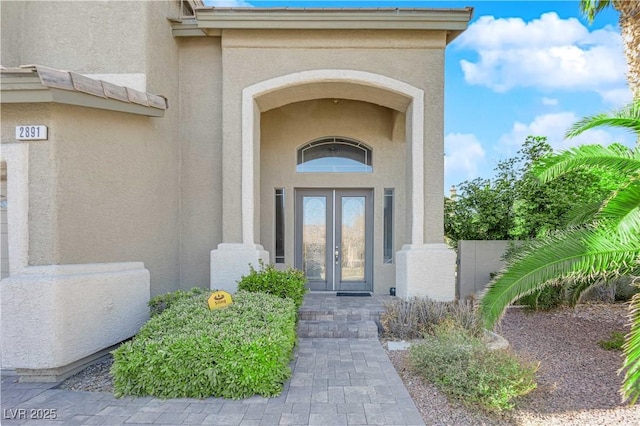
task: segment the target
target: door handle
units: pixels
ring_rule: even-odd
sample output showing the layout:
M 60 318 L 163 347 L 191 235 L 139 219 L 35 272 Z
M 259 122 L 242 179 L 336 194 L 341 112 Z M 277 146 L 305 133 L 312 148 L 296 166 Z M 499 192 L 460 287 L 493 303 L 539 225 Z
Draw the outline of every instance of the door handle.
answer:
M 337 245 L 336 248 L 334 255 L 335 253 L 335 264 L 338 264 L 339 262 L 339 248 Z

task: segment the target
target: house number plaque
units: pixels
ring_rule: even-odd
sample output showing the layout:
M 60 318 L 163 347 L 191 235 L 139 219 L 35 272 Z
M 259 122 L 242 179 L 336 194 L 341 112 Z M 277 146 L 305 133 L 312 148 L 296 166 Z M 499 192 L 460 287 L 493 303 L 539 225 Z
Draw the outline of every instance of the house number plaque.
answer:
M 15 138 L 18 140 L 48 140 L 48 127 L 43 125 L 20 125 L 16 127 L 16 134 Z

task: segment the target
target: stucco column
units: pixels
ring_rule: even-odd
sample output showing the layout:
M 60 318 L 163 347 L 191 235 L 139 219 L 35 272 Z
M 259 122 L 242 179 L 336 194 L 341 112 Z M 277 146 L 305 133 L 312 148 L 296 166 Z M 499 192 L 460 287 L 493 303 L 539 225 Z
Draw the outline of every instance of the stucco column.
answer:
M 242 204 L 246 196 L 242 191 L 242 169 L 246 166 L 243 162 L 242 139 L 242 123 L 243 119 L 241 97 L 241 88 L 238 88 L 227 74 L 223 72 L 222 98 L 222 134 L 223 138 L 222 155 L 222 197 L 223 201 L 222 212 L 222 235 L 224 243 L 242 243 Z M 224 61 L 225 53 L 223 48 L 223 63 Z
M 222 208 L 223 224 L 223 242 L 211 252 L 210 289 L 221 289 L 234 293 L 237 289 L 237 282 L 250 271 L 250 265 L 257 268 L 260 262 L 269 263 L 269 253 L 260 245 L 255 243 L 255 235 L 259 235 L 259 217 L 256 213 L 256 206 L 259 201 L 259 177 L 260 111 L 252 95 L 245 90 L 239 90 L 225 73 L 223 80 L 223 131 L 223 204 Z
M 417 296 L 443 301 L 453 300 L 455 296 L 455 252 L 447 247 L 443 240 L 443 197 L 442 193 L 444 168 L 443 153 L 443 87 L 437 87 L 428 92 L 429 102 L 425 102 L 421 99 L 414 99 L 407 111 L 406 133 L 407 137 L 407 192 L 410 200 L 407 218 L 411 243 L 404 245 L 396 255 L 396 293 L 399 297 L 406 298 Z
M 444 70 L 440 73 L 434 73 L 429 82 L 428 91 L 425 92 L 424 119 L 425 125 L 423 158 L 424 164 L 424 206 L 425 210 L 424 223 L 424 242 L 428 244 L 440 244 L 444 242 Z M 439 67 L 444 68 L 444 49 L 437 57 L 440 63 Z

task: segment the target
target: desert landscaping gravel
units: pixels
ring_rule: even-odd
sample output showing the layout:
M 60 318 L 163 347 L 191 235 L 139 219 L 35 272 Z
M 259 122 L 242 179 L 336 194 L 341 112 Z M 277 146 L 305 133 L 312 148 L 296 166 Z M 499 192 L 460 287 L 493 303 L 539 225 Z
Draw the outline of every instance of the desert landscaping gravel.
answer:
M 626 331 L 626 304 L 586 304 L 571 308 L 564 308 L 546 312 L 531 312 L 516 308 L 510 308 L 502 321 L 499 331 L 510 343 L 512 350 L 525 359 L 539 361 L 538 388 L 518 401 L 516 410 L 510 414 L 502 417 L 490 416 L 448 400 L 433 385 L 424 382 L 407 370 L 405 351 L 391 351 L 387 353 L 402 378 L 426 424 L 431 425 L 610 425 L 640 425 L 640 405 L 630 406 L 622 403 L 618 392 L 622 377 L 616 374 L 622 363 L 621 352 L 604 350 L 598 345 L 598 341 L 608 339 L 613 331 Z M 112 391 L 111 379 L 108 371 L 112 361 L 107 358 L 65 381 L 59 388 L 71 390 Z
M 400 351 L 389 352 L 389 356 L 402 378 L 423 417 L 426 424 L 457 425 L 471 425 L 490 424 L 503 425 L 640 425 L 640 405 L 630 406 L 623 403 L 618 392 L 622 378 L 616 373 L 622 364 L 621 352 L 604 350 L 596 342 L 610 338 L 611 331 L 626 331 L 626 304 L 586 304 L 571 308 L 564 308 L 546 312 L 529 312 L 523 309 L 511 308 L 506 314 L 498 331 L 508 340 L 513 351 L 525 359 L 539 361 L 540 365 L 537 375 L 538 388 L 518 401 L 516 410 L 509 415 L 502 417 L 488 416 L 458 404 L 448 402 L 430 383 L 426 383 L 407 372 L 405 353 Z

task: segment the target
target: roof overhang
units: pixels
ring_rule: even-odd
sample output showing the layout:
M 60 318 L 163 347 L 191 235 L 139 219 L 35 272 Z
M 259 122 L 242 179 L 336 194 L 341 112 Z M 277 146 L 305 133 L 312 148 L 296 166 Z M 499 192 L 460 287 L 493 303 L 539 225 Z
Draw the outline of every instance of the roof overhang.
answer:
M 343 9 L 285 8 L 232 8 L 211 7 L 197 9 L 195 18 L 171 24 L 174 36 L 219 36 L 224 29 L 263 29 L 322 30 L 430 30 L 447 32 L 447 43 L 449 43 L 466 29 L 473 13 L 473 7 L 444 9 L 426 8 L 387 8 L 369 9 L 365 8 Z
M 159 96 L 112 84 L 104 81 L 93 79 L 67 71 L 62 71 L 36 65 L 10 69 L 2 69 L 0 73 L 0 100 L 1 104 L 20 103 L 57 103 L 122 112 L 153 117 L 163 117 L 165 111 L 168 107 L 166 98 Z

